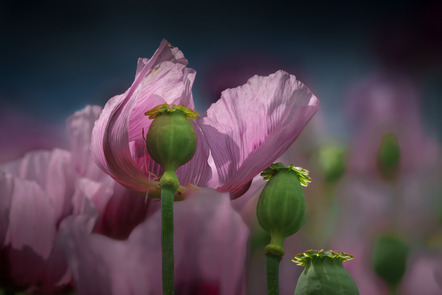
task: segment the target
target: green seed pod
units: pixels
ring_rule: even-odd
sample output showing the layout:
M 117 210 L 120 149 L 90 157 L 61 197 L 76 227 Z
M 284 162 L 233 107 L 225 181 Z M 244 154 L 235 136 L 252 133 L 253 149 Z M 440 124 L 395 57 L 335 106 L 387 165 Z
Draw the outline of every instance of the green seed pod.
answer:
M 377 156 L 377 165 L 379 172 L 383 178 L 389 180 L 395 178 L 399 172 L 400 159 L 401 157 L 400 148 L 397 137 L 393 133 L 388 133 L 383 135 L 379 148 Z
M 189 119 L 195 119 L 198 113 L 182 105 L 175 106 L 165 104 L 156 107 L 145 113 L 150 119 L 154 119 L 149 128 L 146 138 L 146 145 L 150 156 L 163 167 L 164 171 L 176 171 L 177 168 L 191 160 L 195 152 L 197 143 L 195 132 Z
M 345 169 L 345 160 L 344 158 L 345 154 L 343 149 L 336 146 L 323 146 L 319 151 L 318 160 L 324 174 L 325 180 L 330 183 L 334 183 L 338 181 L 344 173 Z
M 359 293 L 356 285 L 349 273 L 344 269 L 342 262 L 354 259 L 351 255 L 338 251 L 309 250 L 309 251 L 296 255 L 292 261 L 301 266 L 305 266 L 305 267 L 298 280 L 294 294 L 295 295 L 358 295 Z
M 257 214 L 258 220 L 261 226 L 271 236 L 271 244 L 282 247 L 283 241 L 285 238 L 297 232 L 303 224 L 305 215 L 305 202 L 301 186 L 302 185 L 306 186 L 311 180 L 307 175 L 308 171 L 302 168 L 290 165 L 286 167 L 280 163 L 272 165 L 261 174 L 268 182 L 260 195 L 257 206 Z
M 397 287 L 401 280 L 406 270 L 406 263 L 409 251 L 409 246 L 400 237 L 390 234 L 386 234 L 377 238 L 373 252 L 372 261 L 372 265 L 377 275 L 381 278 L 393 289 Z

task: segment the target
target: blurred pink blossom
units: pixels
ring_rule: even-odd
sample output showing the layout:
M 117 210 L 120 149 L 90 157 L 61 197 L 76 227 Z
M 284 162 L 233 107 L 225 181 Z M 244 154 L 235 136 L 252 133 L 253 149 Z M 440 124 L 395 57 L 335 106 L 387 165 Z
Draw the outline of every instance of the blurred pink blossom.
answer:
M 99 169 L 90 159 L 89 145 L 92 128 L 101 108 L 89 106 L 70 116 L 67 121 L 70 144 L 70 150 L 55 149 L 48 151 L 40 150 L 27 153 L 23 158 L 0 166 L 1 197 L 0 202 L 1 221 L 0 226 L 0 281 L 3 286 L 17 290 L 22 289 L 31 292 L 52 292 L 69 287 L 71 280 L 64 254 L 56 241 L 61 224 L 65 223 L 74 215 L 81 214 L 100 215 L 100 221 L 96 230 L 106 232 L 105 227 L 110 219 L 114 225 L 110 235 L 127 236 L 132 228 L 144 219 L 146 213 L 143 199 L 141 209 L 134 211 L 132 202 L 139 203 L 139 196 L 125 190 Z M 119 204 L 118 209 L 108 209 L 115 202 Z M 132 219 L 125 219 L 128 210 L 132 215 Z M 125 199 L 120 197 L 125 193 Z
M 421 121 L 418 92 L 411 81 L 404 77 L 385 74 L 379 74 L 361 82 L 351 90 L 347 104 L 348 117 L 354 132 L 354 136 L 351 145 L 351 157 L 349 161 L 349 169 L 351 173 L 376 173 L 376 159 L 383 134 L 392 133 L 397 137 L 401 152 L 401 160 L 400 167 L 402 175 L 415 174 L 436 164 L 439 156 L 439 147 L 436 141 L 427 135 Z
M 63 128 L 60 126 L 52 125 L 43 122 L 23 113 L 19 110 L 3 105 L 0 110 L 0 164 L 15 160 L 24 156 L 24 154 L 33 150 L 44 149 L 63 148 L 67 148 L 67 140 Z
M 427 135 L 420 118 L 418 93 L 411 83 L 403 77 L 382 74 L 368 79 L 359 84 L 353 91 L 348 102 L 349 119 L 354 129 L 354 136 L 351 140 L 347 165 L 348 170 L 338 192 L 339 212 L 338 225 L 330 246 L 352 254 L 356 258 L 347 264 L 349 271 L 359 288 L 360 294 L 388 294 L 387 286 L 375 275 L 371 265 L 371 258 L 376 237 L 383 233 L 393 232 L 401 236 L 413 250 L 408 260 L 407 271 L 400 286 L 405 294 L 415 294 L 407 290 L 418 290 L 423 294 L 435 294 L 435 283 L 424 285 L 423 280 L 417 279 L 421 273 L 431 274 L 436 271 L 424 266 L 427 253 L 433 246 L 429 245 L 429 239 L 438 232 L 436 205 L 437 195 L 433 189 L 437 181 L 439 154 L 440 148 L 437 142 Z M 397 140 L 400 156 L 394 177 L 386 178 L 382 172 L 377 158 L 384 134 L 393 134 Z M 433 260 L 438 260 L 440 255 L 434 252 Z M 420 245 L 428 245 L 427 249 Z
M 185 201 L 174 203 L 175 290 L 177 295 L 220 294 L 231 295 L 244 294 L 248 237 L 248 229 L 237 212 L 232 208 L 227 194 L 222 194 L 210 189 L 195 189 Z M 91 234 L 87 219 L 80 216 L 67 227 L 60 239 L 66 251 L 75 282 L 77 294 L 81 295 L 86 294 L 161 294 L 161 214 L 157 210 L 153 215 L 135 228 L 126 241 L 119 241 L 97 234 Z

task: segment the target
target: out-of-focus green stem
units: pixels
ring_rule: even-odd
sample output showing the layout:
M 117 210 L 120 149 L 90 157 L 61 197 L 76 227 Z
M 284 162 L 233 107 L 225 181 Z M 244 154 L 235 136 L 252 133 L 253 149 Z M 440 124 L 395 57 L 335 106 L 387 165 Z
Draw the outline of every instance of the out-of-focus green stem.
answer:
M 399 295 L 399 290 L 398 286 L 390 286 L 390 292 L 388 292 L 392 295 Z

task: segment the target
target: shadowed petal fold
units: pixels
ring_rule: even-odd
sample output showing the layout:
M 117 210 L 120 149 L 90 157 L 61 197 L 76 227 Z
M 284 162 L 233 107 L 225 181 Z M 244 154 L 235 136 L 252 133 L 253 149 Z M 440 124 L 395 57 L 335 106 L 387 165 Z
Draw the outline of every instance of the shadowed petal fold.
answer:
M 319 108 L 319 102 L 309 89 L 296 79 L 296 77 L 283 71 L 279 71 L 269 76 L 253 76 L 245 85 L 232 89 L 228 89 L 223 92 L 220 100 L 212 105 L 204 116 L 197 120 L 207 140 L 218 172 L 220 186 L 216 189 L 223 192 L 230 191 L 232 199 L 238 197 L 245 191 L 244 186 L 248 186 L 253 177 L 272 164 L 296 139 L 305 126 Z

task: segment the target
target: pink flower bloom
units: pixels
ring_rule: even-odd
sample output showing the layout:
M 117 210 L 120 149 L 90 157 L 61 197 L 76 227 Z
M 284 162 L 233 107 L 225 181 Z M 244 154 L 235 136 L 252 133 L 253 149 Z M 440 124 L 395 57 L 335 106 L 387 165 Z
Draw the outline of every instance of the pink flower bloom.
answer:
M 120 238 L 128 236 L 131 229 L 145 218 L 147 209 L 140 197 L 117 184 L 90 160 L 89 145 L 93 125 L 102 109 L 90 106 L 68 118 L 68 132 L 71 145 L 70 150 L 55 149 L 51 151 L 34 151 L 26 154 L 23 158 L 0 166 L 0 285 L 17 290 L 24 290 L 40 292 L 53 292 L 67 287 L 72 283 L 64 253 L 56 242 L 61 225 L 77 214 L 101 215 L 95 230 Z M 114 204 L 119 204 L 118 209 L 113 208 Z M 132 219 L 126 218 L 129 211 Z M 119 226 L 108 226 L 112 223 Z M 132 210 L 136 205 L 138 210 Z
M 185 202 L 174 203 L 175 234 L 175 287 L 177 295 L 197 294 L 235 295 L 244 294 L 248 240 L 249 233 L 239 214 L 232 208 L 227 194 L 221 194 L 209 189 L 196 189 Z M 127 240 L 117 241 L 98 234 L 91 234 L 90 219 L 78 218 L 66 229 L 60 239 L 66 252 L 75 282 L 77 294 L 113 294 L 117 295 L 134 294 L 161 294 L 161 214 L 157 210 L 153 215 L 134 229 Z
M 0 282 L 8 287 L 49 292 L 61 289 L 71 281 L 62 250 L 54 244 L 59 222 L 69 214 L 73 184 L 70 180 L 68 167 L 71 155 L 66 151 L 58 150 L 28 153 L 24 158 L 0 167 L 0 179 L 2 190 L 0 208 L 2 215 L 0 249 L 0 262 L 1 266 Z
M 182 186 L 190 183 L 198 186 L 215 188 L 221 192 L 230 192 L 232 198 L 239 197 L 247 190 L 253 177 L 267 167 L 291 145 L 319 107 L 319 101 L 306 87 L 293 76 L 283 71 L 279 71 L 266 77 L 254 76 L 245 85 L 224 91 L 219 101 L 211 106 L 206 113 L 193 124 L 198 141 L 197 150 L 193 159 L 178 169 L 177 173 Z M 187 61 L 181 51 L 164 40 L 151 59 L 139 59 L 135 79 L 132 85 L 124 94 L 115 96 L 107 103 L 94 128 L 91 149 L 97 165 L 123 186 L 143 194 L 161 174 L 161 167 L 151 159 L 146 150 L 142 130 L 148 131 L 151 121 L 143 115 L 148 110 L 160 104 L 182 104 L 194 109 L 191 88 L 196 74 L 194 70 L 186 67 Z

